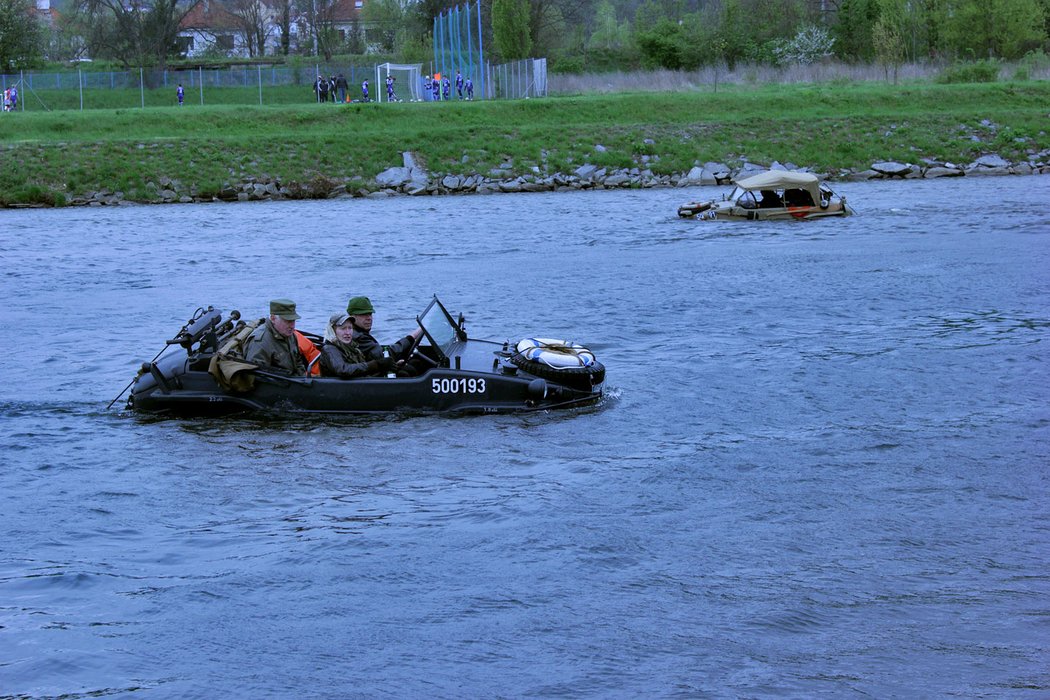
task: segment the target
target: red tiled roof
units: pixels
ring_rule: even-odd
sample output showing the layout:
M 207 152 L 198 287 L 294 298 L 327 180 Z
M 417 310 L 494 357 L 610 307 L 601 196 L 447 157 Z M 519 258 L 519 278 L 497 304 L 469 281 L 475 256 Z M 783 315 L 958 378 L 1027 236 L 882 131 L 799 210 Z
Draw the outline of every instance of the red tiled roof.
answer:
M 228 11 L 222 3 L 217 0 L 198 0 L 181 21 L 179 26 L 180 30 L 202 29 L 211 30 L 221 29 L 226 30 L 232 30 L 240 27 L 240 23 L 237 17 Z

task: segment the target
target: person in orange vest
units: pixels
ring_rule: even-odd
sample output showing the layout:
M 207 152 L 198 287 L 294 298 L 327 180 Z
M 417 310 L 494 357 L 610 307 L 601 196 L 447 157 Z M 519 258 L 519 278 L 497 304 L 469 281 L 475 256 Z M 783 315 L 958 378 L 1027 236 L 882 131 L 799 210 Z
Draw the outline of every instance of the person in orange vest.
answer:
M 295 334 L 298 347 L 308 367 L 308 374 L 311 376 L 320 376 L 321 372 L 320 362 L 313 362 L 321 353 L 314 343 L 301 332 L 296 329 Z

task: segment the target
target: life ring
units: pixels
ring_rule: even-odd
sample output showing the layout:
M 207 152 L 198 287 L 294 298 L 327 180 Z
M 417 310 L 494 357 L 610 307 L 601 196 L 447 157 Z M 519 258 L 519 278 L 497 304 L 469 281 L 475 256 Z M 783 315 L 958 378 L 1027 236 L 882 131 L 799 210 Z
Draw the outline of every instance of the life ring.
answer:
M 693 217 L 711 208 L 711 202 L 699 203 L 695 202 L 691 202 L 679 207 L 678 214 L 680 217 L 687 218 Z
M 587 390 L 604 381 L 605 369 L 589 349 L 569 341 L 541 338 L 525 338 L 517 343 L 515 351 L 510 358 L 512 362 L 521 369 L 536 376 Z
M 516 347 L 517 353 L 525 359 L 540 362 L 555 369 L 575 368 L 591 366 L 596 360 L 592 352 L 586 348 L 570 341 L 538 338 L 527 338 L 520 341 Z

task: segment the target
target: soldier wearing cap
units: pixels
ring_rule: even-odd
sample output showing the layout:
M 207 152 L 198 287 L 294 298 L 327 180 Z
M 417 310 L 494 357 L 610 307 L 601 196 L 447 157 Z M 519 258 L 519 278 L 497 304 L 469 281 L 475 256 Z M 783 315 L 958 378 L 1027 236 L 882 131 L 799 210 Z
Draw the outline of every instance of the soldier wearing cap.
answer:
M 296 312 L 296 303 L 288 299 L 276 299 L 269 302 L 270 317 L 252 333 L 247 342 L 245 357 L 246 361 L 262 366 L 280 369 L 291 374 L 302 375 L 306 370 L 306 364 L 296 339 L 295 322 L 301 317 Z
M 397 360 L 404 360 L 422 334 L 422 329 L 417 327 L 413 332 L 389 346 L 382 346 L 370 333 L 373 321 L 374 309 L 368 297 L 362 296 L 357 296 L 350 299 L 347 306 L 347 313 L 352 319 L 354 331 L 354 342 L 368 358 L 378 360 L 384 358 L 384 352 L 388 352 L 389 356 Z

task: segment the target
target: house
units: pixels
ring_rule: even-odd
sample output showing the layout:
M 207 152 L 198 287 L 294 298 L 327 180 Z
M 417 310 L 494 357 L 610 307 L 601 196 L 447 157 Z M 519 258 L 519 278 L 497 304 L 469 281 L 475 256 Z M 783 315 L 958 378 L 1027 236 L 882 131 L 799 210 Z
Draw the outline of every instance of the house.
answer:
M 316 49 L 308 15 L 299 9 L 301 4 L 291 0 L 197 0 L 180 22 L 179 43 L 180 52 L 190 58 L 211 53 L 231 57 L 247 57 L 259 55 L 274 55 L 281 52 L 280 16 L 286 2 L 290 11 L 289 38 L 289 52 L 313 54 Z M 314 5 L 322 23 L 331 28 L 333 39 L 343 45 L 356 34 L 363 42 L 365 27 L 360 18 L 365 0 L 315 0 Z M 258 44 L 261 37 L 263 44 L 260 51 Z
M 50 0 L 36 0 L 35 5 L 36 15 L 43 24 L 48 27 L 53 27 L 58 14 L 57 11 L 51 8 Z

